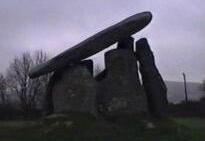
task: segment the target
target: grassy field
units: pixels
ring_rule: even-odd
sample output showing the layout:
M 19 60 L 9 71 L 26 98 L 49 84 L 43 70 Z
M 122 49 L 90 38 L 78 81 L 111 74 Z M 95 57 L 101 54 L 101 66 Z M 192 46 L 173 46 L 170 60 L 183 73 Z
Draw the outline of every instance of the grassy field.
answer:
M 196 118 L 172 118 L 165 120 L 158 121 L 144 120 L 139 119 L 132 117 L 123 117 L 113 121 L 98 120 L 93 117 L 89 116 L 82 115 L 80 116 L 72 116 L 64 118 L 65 117 L 54 119 L 56 118 L 37 120 L 39 121 L 0 121 L 0 141 L 205 141 L 205 120 Z

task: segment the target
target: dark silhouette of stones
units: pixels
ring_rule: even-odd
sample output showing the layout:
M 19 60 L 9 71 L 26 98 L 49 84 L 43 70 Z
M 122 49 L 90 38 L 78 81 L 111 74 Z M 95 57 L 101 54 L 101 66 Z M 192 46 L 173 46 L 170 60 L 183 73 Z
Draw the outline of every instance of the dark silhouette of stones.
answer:
M 142 29 L 147 25 L 149 24 L 152 18 L 152 16 L 150 12 L 144 12 L 132 16 L 108 28 L 102 31 L 87 39 L 73 47 L 58 55 L 52 59 L 31 69 L 30 72 L 29 77 L 34 78 L 47 73 L 61 69 L 66 66 L 70 63 L 77 62 L 97 53 L 98 52 L 123 39 L 128 37 Z
M 130 49 L 132 52 L 134 49 L 133 45 L 134 43 L 134 38 L 130 37 L 129 37 L 127 38 L 126 38 L 122 40 L 119 42 L 118 41 L 118 45 L 117 48 L 120 49 Z
M 146 39 L 145 38 L 138 40 L 136 43 L 136 56 L 138 61 L 139 59 L 140 68 L 140 72 L 142 76 L 142 79 L 145 91 L 147 95 L 150 112 L 153 116 L 158 117 L 166 117 L 167 115 L 167 90 L 166 86 L 155 64 L 154 56 L 152 52 Z
M 60 77 L 60 73 L 54 73 L 50 78 L 46 91 L 46 93 L 44 101 L 44 105 L 45 115 L 49 115 L 53 113 L 54 109 L 53 104 L 52 89 L 54 85 L 56 80 Z
M 125 43 L 122 44 L 126 47 L 119 47 L 122 49 L 116 49 L 106 52 L 105 57 L 105 62 L 107 74 L 106 73 L 106 78 L 101 81 L 98 86 L 99 86 L 98 90 L 97 97 L 98 112 L 104 116 L 112 116 L 124 114 L 137 114 L 142 115 L 146 113 L 147 113 L 148 108 L 147 107 L 146 96 L 141 86 L 139 79 L 136 59 L 133 51 L 129 49 L 134 46 L 133 45 L 133 39 L 129 37 L 129 40 Z
M 101 115 L 107 117 L 114 117 L 117 115 L 127 114 L 138 115 L 148 115 L 148 107 L 151 114 L 156 117 L 166 117 L 167 96 L 166 95 L 167 90 L 164 82 L 156 66 L 153 54 L 148 44 L 147 40 L 143 38 L 136 42 L 136 52 L 134 52 L 134 40 L 131 36 L 142 29 L 151 22 L 152 16 L 150 12 L 144 12 L 132 16 L 100 32 L 71 48 L 58 55 L 52 59 L 44 63 L 37 66 L 31 70 L 29 76 L 32 78 L 54 71 L 54 73 L 51 78 L 47 89 L 46 102 L 46 109 L 48 114 L 54 113 L 55 114 L 60 114 L 74 112 L 91 113 L 95 115 L 97 112 Z M 118 41 L 118 47 L 105 53 L 105 70 L 103 71 L 94 78 L 93 75 L 93 63 L 91 60 L 81 61 L 103 50 Z M 143 86 L 141 85 L 138 72 L 138 66 L 137 61 L 139 61 L 140 67 L 140 71 L 142 78 Z
M 97 81 L 101 81 L 106 78 L 107 74 L 107 70 L 105 69 L 96 76 L 95 77 L 96 82 Z
M 81 62 L 77 64 L 80 65 L 86 66 L 92 76 L 93 76 L 93 61 L 91 60 L 83 60 L 85 61 L 81 61 Z
M 84 61 L 78 64 L 72 65 L 64 68 L 64 69 L 55 72 L 51 79 L 50 84 L 47 95 L 48 101 L 47 109 L 49 114 L 52 113 L 64 113 L 75 112 L 90 113 L 94 114 L 95 112 L 96 87 L 96 82 L 91 73 L 93 69 L 91 68 L 92 64 L 91 65 L 92 61 L 88 60 L 90 61 Z

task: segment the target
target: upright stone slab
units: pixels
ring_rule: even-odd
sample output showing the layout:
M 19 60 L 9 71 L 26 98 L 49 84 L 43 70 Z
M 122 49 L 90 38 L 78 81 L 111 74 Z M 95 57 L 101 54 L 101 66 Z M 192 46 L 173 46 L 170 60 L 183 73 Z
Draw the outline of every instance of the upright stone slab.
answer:
M 133 52 L 134 50 L 134 44 L 133 46 L 134 42 L 134 38 L 130 36 L 126 38 L 125 38 L 119 42 L 118 41 L 117 49 L 125 49 L 129 50 Z
M 99 87 L 100 87 L 98 92 L 97 103 L 99 103 L 99 112 L 105 115 L 111 116 L 115 115 L 124 114 L 139 114 L 139 115 L 147 113 L 147 106 L 145 93 L 144 93 L 139 80 L 136 59 L 133 50 L 133 42 L 127 42 L 127 44 L 124 44 L 123 42 L 124 47 L 121 46 L 120 49 L 116 49 L 109 51 L 105 54 L 106 76 L 100 83 Z M 134 40 L 131 38 L 127 40 Z M 119 45 L 123 45 L 120 42 Z M 127 49 L 126 45 L 129 47 Z
M 96 83 L 92 75 L 92 62 L 88 61 L 84 61 L 84 62 L 71 66 L 65 68 L 57 72 L 52 76 L 56 78 L 51 79 L 53 82 L 50 87 L 50 98 L 52 95 L 53 112 L 56 113 L 80 112 L 85 113 L 94 113 L 95 111 L 96 88 Z
M 167 113 L 167 109 L 166 111 L 167 105 L 167 89 L 165 84 L 155 64 L 154 56 L 152 52 L 146 39 L 144 38 L 136 42 L 136 56 L 139 61 L 140 65 L 140 70 L 144 87 L 146 94 L 147 94 L 149 107 L 151 114 L 157 117 L 166 117 Z

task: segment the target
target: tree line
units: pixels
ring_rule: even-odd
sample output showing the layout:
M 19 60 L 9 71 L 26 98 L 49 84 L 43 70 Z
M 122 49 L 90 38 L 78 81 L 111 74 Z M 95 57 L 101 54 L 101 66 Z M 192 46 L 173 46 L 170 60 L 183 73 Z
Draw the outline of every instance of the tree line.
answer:
M 27 117 L 31 117 L 36 116 L 42 113 L 44 105 L 46 90 L 50 76 L 49 75 L 45 75 L 38 78 L 32 79 L 29 78 L 29 71 L 31 68 L 48 60 L 48 56 L 46 52 L 41 51 L 37 51 L 32 54 L 33 53 L 26 52 L 14 58 L 11 62 L 5 73 L 0 73 L 0 118 L 14 118 L 13 116 Z

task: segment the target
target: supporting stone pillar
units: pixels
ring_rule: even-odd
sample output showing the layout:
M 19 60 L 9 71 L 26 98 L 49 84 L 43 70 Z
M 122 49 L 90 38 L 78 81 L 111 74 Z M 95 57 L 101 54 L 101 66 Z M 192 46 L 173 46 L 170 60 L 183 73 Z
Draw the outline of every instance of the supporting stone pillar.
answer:
M 118 42 L 118 44 L 117 48 L 120 49 L 127 49 L 131 51 L 134 51 L 134 38 L 130 37 L 123 39 L 122 41 Z
M 146 39 L 144 38 L 136 42 L 136 56 L 138 61 L 139 59 L 140 67 L 140 72 L 142 76 L 142 79 L 145 91 L 147 95 L 149 107 L 151 114 L 156 117 L 166 117 L 167 115 L 167 105 L 168 101 L 167 100 L 167 89 L 165 84 L 155 64 L 154 56 L 152 52 Z
M 92 72 L 93 72 L 93 62 L 90 60 L 86 60 L 74 65 L 66 67 L 65 68 L 58 71 L 54 72 L 54 74 L 51 78 L 49 85 L 47 96 L 48 105 L 47 108 L 50 113 L 64 113 L 75 112 L 90 113 L 94 114 L 96 110 L 95 110 L 96 88 L 96 81 L 94 80 Z
M 106 78 L 99 82 L 99 88 L 97 101 L 100 103 L 101 107 L 100 112 L 106 116 L 112 116 L 124 114 L 135 114 L 142 115 L 146 113 L 147 113 L 147 108 L 146 97 L 144 92 L 141 86 L 139 79 L 136 60 L 133 49 L 133 38 L 130 37 L 118 43 L 118 49 L 111 50 L 105 53 Z

